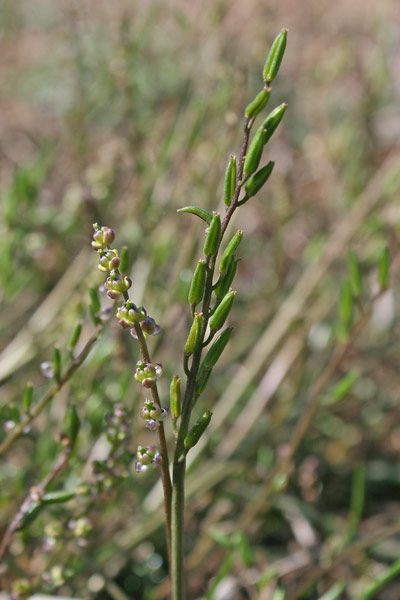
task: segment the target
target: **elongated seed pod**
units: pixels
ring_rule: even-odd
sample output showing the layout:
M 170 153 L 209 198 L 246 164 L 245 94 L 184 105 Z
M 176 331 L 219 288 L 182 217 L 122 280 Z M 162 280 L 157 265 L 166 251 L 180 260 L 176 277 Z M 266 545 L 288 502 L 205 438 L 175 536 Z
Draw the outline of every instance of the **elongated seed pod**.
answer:
M 349 280 L 345 280 L 342 284 L 340 292 L 339 305 L 339 318 L 341 323 L 347 328 L 350 326 L 353 318 L 354 303 L 351 284 Z
M 195 313 L 194 317 L 189 333 L 184 349 L 184 353 L 188 356 L 192 355 L 196 348 L 198 343 L 201 336 L 202 326 L 202 314 Z
M 230 258 L 235 252 L 241 241 L 243 236 L 243 230 L 238 230 L 228 244 L 223 253 L 219 266 L 219 271 L 223 274 L 227 272 Z
M 249 118 L 255 117 L 261 112 L 268 102 L 270 96 L 271 88 L 266 87 L 261 91 L 257 95 L 247 106 L 245 110 L 245 116 Z
M 205 357 L 203 362 L 204 368 L 208 369 L 212 369 L 215 365 L 219 359 L 230 338 L 233 328 L 229 327 L 224 330 L 216 339 L 211 347 L 208 351 Z
M 263 71 L 263 79 L 267 82 L 271 82 L 276 76 L 279 70 L 280 65 L 285 51 L 287 39 L 287 29 L 282 29 L 281 31 L 275 39 L 272 45 L 264 66 Z
M 235 291 L 230 290 L 225 296 L 221 302 L 217 307 L 214 313 L 211 317 L 209 322 L 210 330 L 213 332 L 217 331 L 223 326 L 228 315 L 231 309 L 236 293 Z
M 248 181 L 245 186 L 245 192 L 249 198 L 255 196 L 258 192 L 264 185 L 269 178 L 271 174 L 275 164 L 272 160 L 268 164 L 263 167 L 252 176 Z
M 205 284 L 206 268 L 206 262 L 202 259 L 199 260 L 194 273 L 191 284 L 188 298 L 189 302 L 192 306 L 196 306 L 202 300 L 204 291 Z
M 176 375 L 171 379 L 170 390 L 170 410 L 172 417 L 176 419 L 180 417 L 181 411 L 181 379 Z
M 232 283 L 236 273 L 237 264 L 240 260 L 235 259 L 233 255 L 232 255 L 229 261 L 228 269 L 225 274 L 220 276 L 221 278 L 216 287 L 214 292 L 217 299 L 221 301 L 228 291 Z
M 53 360 L 53 364 L 54 376 L 57 382 L 60 380 L 61 374 L 61 356 L 60 351 L 58 347 L 54 347 Z
M 91 301 L 91 306 L 93 309 L 94 313 L 96 313 L 100 311 L 101 305 L 99 300 L 98 293 L 96 289 L 92 287 L 89 290 L 90 297 Z
M 126 272 L 128 268 L 129 258 L 129 253 L 128 248 L 127 246 L 123 246 L 121 250 L 120 262 L 119 269 L 121 273 L 125 273 Z
M 207 369 L 207 370 L 203 369 L 201 371 L 196 379 L 196 394 L 200 394 L 203 392 L 207 385 L 209 379 L 211 375 L 211 369 Z
M 275 108 L 267 117 L 264 122 L 262 126 L 264 130 L 263 141 L 263 145 L 267 144 L 270 139 L 281 121 L 288 105 L 287 103 L 283 103 Z
M 361 296 L 362 290 L 362 279 L 360 265 L 356 253 L 351 249 L 348 254 L 348 265 L 350 277 L 350 281 L 352 286 L 352 290 L 355 297 Z
M 25 387 L 22 402 L 22 406 L 25 413 L 29 414 L 32 402 L 33 392 L 33 387 L 32 383 L 28 382 Z
M 211 222 L 212 218 L 213 215 L 209 212 L 199 207 L 193 206 L 188 206 L 177 210 L 178 213 L 188 213 L 193 214 L 199 217 L 209 224 Z
M 264 144 L 264 136 L 266 132 L 263 127 L 262 127 L 257 130 L 251 142 L 248 150 L 246 156 L 243 169 L 244 176 L 249 176 L 253 174 L 257 169 L 260 162 L 263 150 Z
M 74 447 L 79 432 L 80 426 L 80 421 L 75 406 L 71 406 L 67 412 L 67 422 L 66 431 L 69 441 L 71 447 Z
M 69 501 L 75 497 L 75 492 L 71 491 L 63 490 L 58 491 L 50 492 L 44 495 L 41 500 L 43 504 L 48 504 L 63 503 Z
M 236 156 L 231 155 L 225 174 L 224 187 L 224 203 L 227 207 L 230 205 L 235 191 L 236 185 L 237 168 L 236 161 Z
M 69 342 L 68 347 L 72 351 L 78 342 L 81 334 L 82 328 L 82 323 L 78 323 L 75 327 L 75 328 Z
M 206 257 L 212 256 L 217 253 L 219 245 L 221 230 L 221 222 L 219 213 L 214 212 L 213 217 L 209 226 L 204 245 L 204 253 Z
M 210 423 L 212 414 L 208 409 L 196 422 L 193 426 L 184 440 L 184 446 L 188 449 L 194 447 L 197 443 Z

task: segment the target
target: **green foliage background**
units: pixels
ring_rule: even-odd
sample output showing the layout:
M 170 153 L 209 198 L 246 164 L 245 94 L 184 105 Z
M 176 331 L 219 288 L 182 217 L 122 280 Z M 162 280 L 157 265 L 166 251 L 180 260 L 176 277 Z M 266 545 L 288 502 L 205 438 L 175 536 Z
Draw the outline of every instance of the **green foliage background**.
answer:
M 222 179 L 229 154 L 239 149 L 243 108 L 259 89 L 266 49 L 282 26 L 289 27 L 289 43 L 270 106 L 288 101 L 289 109 L 269 152 L 277 167 L 266 188 L 237 215 L 234 226 L 245 231 L 235 288 L 239 291 L 230 321 L 235 327 L 233 339 L 211 381 L 201 408 L 215 407 L 216 416 L 209 441 L 189 473 L 188 546 L 191 598 L 273 598 L 279 583 L 288 598 L 315 599 L 338 580 L 346 584 L 337 597 L 354 599 L 371 585 L 398 556 L 400 504 L 398 369 L 399 310 L 397 277 L 374 309 L 372 318 L 321 397 L 320 406 L 287 472 L 278 474 L 273 492 L 266 493 L 265 481 L 278 456 L 283 456 L 295 425 L 309 403 L 311 387 L 332 356 L 337 342 L 337 305 L 340 283 L 348 276 L 347 253 L 353 247 L 361 262 L 365 299 L 374 288 L 379 253 L 386 244 L 393 259 L 398 255 L 399 79 L 398 5 L 396 1 L 234 1 L 170 2 L 3 0 L 0 6 L 0 45 L 3 65 L 0 116 L 1 222 L 0 227 L 1 381 L 0 418 L 3 424 L 10 420 L 10 406 L 20 408 L 25 380 L 33 381 L 37 401 L 49 385 L 40 372 L 40 362 L 50 359 L 57 343 L 67 363 L 66 345 L 77 320 L 83 320 L 82 344 L 93 329 L 88 313 L 89 287 L 103 283 L 89 244 L 94 221 L 114 227 L 119 245 L 129 246 L 135 303 L 143 303 L 163 329 L 163 335 L 150 341 L 152 355 L 165 366 L 160 388 L 166 399 L 170 377 L 181 370 L 181 354 L 190 321 L 186 298 L 192 270 L 201 253 L 204 229 L 194 217 L 175 214 L 178 207 L 193 203 L 210 210 L 222 207 Z M 30 488 L 47 474 L 60 447 L 55 437 L 62 428 L 66 406 L 75 401 L 82 424 L 77 453 L 63 478 L 66 488 L 90 478 L 90 463 L 104 448 L 104 417 L 118 401 L 133 410 L 132 448 L 153 439 L 137 416 L 142 396 L 132 377 L 139 350 L 113 319 L 85 363 L 26 435 L 9 450 L 0 470 L 0 528 L 4 530 Z M 157 473 L 139 477 L 133 473 L 96 504 L 89 515 L 94 529 L 88 548 L 78 548 L 73 539 L 53 549 L 50 560 L 71 570 L 73 577 L 54 592 L 79 598 L 162 598 L 167 593 L 164 538 Z M 78 503 L 45 510 L 26 533 L 16 535 L 1 575 L 4 592 L 21 576 L 32 582 L 49 567 L 49 555 L 41 551 L 44 525 L 56 519 L 65 524 L 83 509 Z M 395 532 L 337 561 L 348 546 L 394 526 Z M 394 579 L 376 598 L 384 600 L 398 599 L 400 587 Z M 222 596 L 221 588 L 231 583 L 232 595 Z

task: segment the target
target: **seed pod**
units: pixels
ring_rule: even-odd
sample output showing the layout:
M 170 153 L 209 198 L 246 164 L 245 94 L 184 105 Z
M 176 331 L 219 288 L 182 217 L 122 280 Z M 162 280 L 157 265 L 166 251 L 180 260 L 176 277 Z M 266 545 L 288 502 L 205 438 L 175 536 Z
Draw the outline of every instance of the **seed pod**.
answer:
M 202 300 L 205 286 L 206 265 L 205 261 L 202 259 L 199 260 L 193 276 L 189 292 L 188 298 L 189 302 L 192 306 L 196 306 Z
M 213 217 L 210 224 L 207 232 L 205 241 L 204 246 L 204 253 L 206 257 L 212 256 L 217 253 L 219 245 L 220 240 L 221 228 L 221 222 L 219 213 L 213 212 Z
M 172 417 L 176 419 L 180 416 L 181 412 L 181 386 L 180 388 L 181 379 L 175 375 L 172 379 L 170 386 L 170 410 Z
M 228 269 L 230 259 L 234 254 L 237 248 L 238 247 L 243 236 L 243 230 L 238 230 L 228 244 L 224 251 L 220 261 L 219 270 L 222 274 L 226 273 Z
M 33 388 L 32 383 L 28 382 L 25 387 L 22 402 L 22 406 L 25 413 L 29 414 L 31 405 L 32 403 L 33 392 Z
M 101 307 L 97 291 L 97 290 L 93 287 L 89 289 L 89 291 L 91 302 L 91 306 L 93 310 L 94 314 L 95 313 L 99 312 Z
M 350 281 L 352 286 L 352 290 L 355 297 L 361 296 L 362 290 L 362 279 L 360 265 L 356 253 L 351 249 L 348 254 L 348 265 L 350 277 Z
M 222 332 L 216 339 L 211 347 L 208 351 L 203 361 L 204 368 L 208 369 L 212 369 L 215 365 L 219 359 L 230 338 L 233 328 L 229 327 Z
M 205 370 L 207 369 L 203 369 L 198 375 L 196 379 L 196 394 L 200 394 L 203 392 L 207 385 L 209 379 L 211 375 L 211 369 Z
M 264 130 L 263 141 L 263 145 L 267 144 L 270 139 L 281 121 L 288 105 L 287 103 L 283 103 L 275 108 L 267 117 L 264 122 L 262 126 Z
M 36 519 L 43 507 L 40 502 L 33 501 L 29 504 L 28 508 L 24 511 L 23 517 L 16 531 L 20 531 L 24 529 L 29 525 Z
M 128 267 L 129 259 L 129 254 L 128 247 L 124 245 L 121 250 L 120 262 L 119 269 L 121 273 L 125 273 Z
M 68 437 L 70 446 L 72 447 L 74 446 L 79 432 L 80 426 L 80 421 L 75 407 L 74 405 L 69 408 L 67 412 L 67 420 L 66 433 Z
M 224 187 L 224 204 L 228 207 L 231 203 L 235 191 L 236 185 L 237 169 L 236 160 L 236 156 L 231 155 L 225 174 Z
M 261 91 L 257 95 L 253 100 L 253 101 L 248 104 L 245 110 L 245 117 L 252 118 L 256 116 L 261 112 L 268 102 L 270 96 L 271 88 L 266 87 Z
M 277 74 L 285 51 L 287 38 L 288 29 L 282 29 L 281 31 L 275 39 L 272 45 L 263 69 L 263 79 L 267 82 L 271 82 L 275 78 Z
M 78 342 L 81 334 L 82 328 L 82 323 L 78 323 L 75 328 L 69 342 L 68 347 L 72 351 Z
M 267 165 L 263 167 L 252 176 L 248 181 L 245 186 L 245 192 L 249 198 L 255 196 L 258 192 L 263 186 L 269 178 L 271 174 L 275 164 L 272 160 Z
M 378 268 L 378 279 L 380 287 L 384 289 L 388 287 L 389 279 L 390 257 L 389 252 L 387 246 L 382 251 L 379 261 Z
M 350 326 L 352 321 L 354 304 L 353 300 L 352 287 L 350 281 L 346 280 L 342 284 L 340 292 L 339 307 L 339 317 L 340 321 L 346 328 Z
M 61 358 L 60 351 L 58 347 L 54 348 L 53 360 L 53 364 L 54 376 L 57 382 L 61 381 L 60 380 L 61 374 Z
M 193 321 L 191 327 L 184 349 L 184 353 L 188 356 L 192 355 L 196 348 L 200 339 L 202 330 L 202 314 L 195 313 Z
M 260 162 L 263 150 L 264 143 L 264 136 L 266 132 L 263 127 L 258 129 L 253 138 L 248 149 L 244 163 L 243 172 L 245 176 L 249 176 L 253 174 L 257 169 Z
M 217 331 L 223 326 L 228 315 L 231 309 L 236 293 L 235 291 L 230 290 L 225 296 L 221 302 L 217 307 L 214 313 L 211 317 L 209 322 L 210 330 L 213 332 Z
M 58 491 L 50 492 L 46 494 L 42 497 L 42 504 L 48 504 L 63 503 L 69 501 L 75 497 L 75 492 L 64 490 L 60 490 Z
M 211 411 L 208 410 L 198 419 L 184 440 L 184 445 L 187 450 L 195 446 L 204 432 L 208 426 L 210 422 L 212 414 Z
M 213 215 L 209 212 L 199 207 L 193 206 L 188 206 L 177 210 L 178 213 L 188 213 L 193 214 L 199 217 L 209 224 L 211 222 L 212 218 Z
M 214 292 L 217 299 L 221 301 L 228 291 L 232 283 L 236 273 L 237 265 L 239 261 L 234 258 L 234 256 L 231 256 L 229 262 L 228 269 L 225 275 L 221 275 L 217 285 Z

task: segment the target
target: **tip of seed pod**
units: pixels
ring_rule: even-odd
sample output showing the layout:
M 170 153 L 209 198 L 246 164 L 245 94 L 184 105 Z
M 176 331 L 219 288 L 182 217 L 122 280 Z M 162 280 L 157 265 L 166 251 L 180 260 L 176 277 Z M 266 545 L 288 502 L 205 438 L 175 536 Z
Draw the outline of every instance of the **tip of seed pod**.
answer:
M 215 211 L 212 212 L 213 216 L 220 216 L 220 213 Z
M 285 33 L 283 32 L 288 33 L 289 29 L 287 28 L 282 28 L 281 32 L 283 33 Z

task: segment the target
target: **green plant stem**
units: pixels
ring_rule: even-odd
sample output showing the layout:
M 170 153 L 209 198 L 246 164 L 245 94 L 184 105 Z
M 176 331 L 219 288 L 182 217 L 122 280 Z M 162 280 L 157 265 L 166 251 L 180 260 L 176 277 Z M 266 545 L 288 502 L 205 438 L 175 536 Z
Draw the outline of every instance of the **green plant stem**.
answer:
M 158 430 L 158 436 L 160 447 L 160 452 L 162 459 L 161 468 L 162 480 L 164 495 L 164 506 L 166 521 L 167 542 L 169 562 L 171 565 L 171 513 L 172 487 L 169 469 L 169 460 L 164 428 L 163 423 L 160 423 Z M 145 362 L 151 363 L 151 359 L 144 335 L 141 327 L 139 323 L 136 323 L 134 327 L 137 337 L 142 357 Z M 152 397 L 155 403 L 161 408 L 161 404 L 157 387 L 155 384 L 154 387 L 150 388 Z
M 217 252 L 207 260 L 206 269 L 206 279 L 202 310 L 203 315 L 202 332 L 197 347 L 194 352 L 183 401 L 181 421 L 175 448 L 173 468 L 172 515 L 171 529 L 172 552 L 171 576 L 172 580 L 172 600 L 185 600 L 186 595 L 185 586 L 184 545 L 184 516 L 185 482 L 186 459 L 180 460 L 184 450 L 184 440 L 188 431 L 191 414 L 196 398 L 196 379 L 200 365 L 205 336 L 210 315 L 210 306 L 213 288 L 213 282 Z M 219 247 L 231 218 L 237 207 L 239 198 L 243 183 L 242 181 L 244 161 L 249 141 L 250 134 L 254 119 L 247 119 L 245 123 L 243 141 L 239 159 L 238 169 L 235 192 L 228 208 L 221 226 L 221 232 L 218 247 Z
M 84 361 L 92 347 L 99 337 L 103 329 L 104 325 L 100 324 L 87 342 L 77 357 L 73 360 L 68 368 L 60 378 L 59 381 L 50 388 L 39 402 L 33 406 L 29 413 L 6 437 L 0 445 L 0 456 L 2 456 L 19 437 L 23 434 L 25 430 L 43 410 L 71 377 Z
M 395 577 L 400 573 L 400 559 L 398 559 L 386 570 L 382 577 L 377 580 L 368 590 L 359 596 L 358 596 L 356 600 L 372 600 L 376 597 L 376 593 L 380 590 Z

